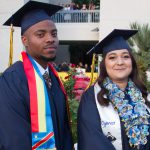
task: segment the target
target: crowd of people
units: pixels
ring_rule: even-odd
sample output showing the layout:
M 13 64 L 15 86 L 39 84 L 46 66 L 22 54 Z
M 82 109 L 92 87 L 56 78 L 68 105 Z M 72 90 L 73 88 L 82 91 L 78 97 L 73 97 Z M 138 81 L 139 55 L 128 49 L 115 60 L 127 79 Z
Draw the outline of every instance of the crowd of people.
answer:
M 63 5 L 65 11 L 66 10 L 95 10 L 96 8 L 95 4 L 92 2 L 91 1 L 88 5 L 84 3 L 81 5 L 77 4 L 73 2 L 69 3 L 71 4 L 67 4 Z
M 69 4 L 60 4 L 63 8 L 63 12 L 61 12 L 59 17 L 57 18 L 57 17 L 55 18 L 54 16 L 54 20 L 57 20 L 59 18 L 60 21 L 61 19 L 61 22 L 86 22 L 90 21 L 94 22 L 98 21 L 99 17 L 99 15 L 94 13 L 95 12 L 91 12 L 93 10 L 99 9 L 99 6 L 97 6 L 92 2 L 91 2 L 88 4 L 84 3 L 80 4 L 72 2 Z M 86 10 L 92 10 L 89 12 Z
M 54 62 L 52 62 L 53 67 L 59 72 L 65 72 L 69 71 L 70 68 L 77 68 L 82 69 L 86 72 L 91 72 L 91 65 L 86 64 L 88 63 L 82 64 L 84 63 L 80 62 L 77 64 L 75 64 L 64 62 L 58 65 Z M 96 66 L 94 72 L 98 72 L 98 68 Z

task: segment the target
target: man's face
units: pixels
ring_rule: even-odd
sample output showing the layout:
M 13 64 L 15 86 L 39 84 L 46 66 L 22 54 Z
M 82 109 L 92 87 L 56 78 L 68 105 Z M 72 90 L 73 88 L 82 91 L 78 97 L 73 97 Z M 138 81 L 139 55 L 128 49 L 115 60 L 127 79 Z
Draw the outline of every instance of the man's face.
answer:
M 52 61 L 55 59 L 56 55 L 56 50 L 58 47 L 59 42 L 58 39 L 57 34 L 57 30 L 55 24 L 50 20 L 44 20 L 32 26 L 28 29 L 27 30 L 22 37 L 22 41 L 24 45 L 26 48 L 27 53 L 32 57 L 41 65 L 42 65 L 44 68 L 46 64 L 47 66 L 47 62 Z

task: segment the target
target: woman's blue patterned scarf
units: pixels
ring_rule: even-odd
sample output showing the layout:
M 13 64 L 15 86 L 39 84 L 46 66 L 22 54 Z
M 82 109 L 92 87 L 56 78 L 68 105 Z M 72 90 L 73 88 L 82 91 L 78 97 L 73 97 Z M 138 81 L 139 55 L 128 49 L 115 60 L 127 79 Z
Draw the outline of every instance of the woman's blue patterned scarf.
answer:
M 131 80 L 131 78 L 129 81 L 127 87 L 125 91 L 123 91 L 107 77 L 104 81 L 103 84 L 104 88 L 105 88 L 109 91 L 108 96 L 107 94 L 109 100 L 111 101 L 113 105 L 115 110 L 117 110 L 122 122 L 124 122 L 124 125 L 126 132 L 127 137 L 128 135 L 130 147 L 131 146 L 139 148 L 141 145 L 145 145 L 147 142 L 147 137 L 149 134 L 149 125 L 150 127 L 149 120 L 148 120 L 150 116 L 148 112 L 148 108 L 143 97 L 142 98 L 142 94 L 140 91 L 136 86 Z M 128 99 L 126 99 L 127 96 L 125 96 L 127 93 L 128 97 Z

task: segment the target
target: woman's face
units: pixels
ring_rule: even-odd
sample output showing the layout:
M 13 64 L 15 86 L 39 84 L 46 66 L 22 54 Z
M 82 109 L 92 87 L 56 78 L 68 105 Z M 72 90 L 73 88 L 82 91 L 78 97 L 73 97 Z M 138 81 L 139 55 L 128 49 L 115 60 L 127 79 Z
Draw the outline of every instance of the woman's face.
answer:
M 127 81 L 130 74 L 132 70 L 132 61 L 129 53 L 127 49 L 122 49 L 120 50 L 115 50 L 110 52 L 106 54 L 105 61 L 106 70 L 109 77 L 113 82 L 118 81 Z

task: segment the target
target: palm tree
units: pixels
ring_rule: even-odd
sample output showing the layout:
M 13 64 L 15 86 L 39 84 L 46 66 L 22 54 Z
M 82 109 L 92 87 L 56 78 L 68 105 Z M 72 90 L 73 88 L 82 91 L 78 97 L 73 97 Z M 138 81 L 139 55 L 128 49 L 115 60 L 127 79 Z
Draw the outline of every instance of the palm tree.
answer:
M 129 39 L 129 44 L 131 45 L 132 49 L 138 64 L 139 69 L 141 70 L 141 74 L 143 79 L 145 82 L 146 83 L 147 83 L 146 72 L 150 66 L 150 28 L 148 24 L 143 24 L 142 26 L 139 24 L 135 22 L 131 24 L 130 25 L 131 29 L 137 29 L 138 31 L 138 32 L 135 36 L 134 35 L 130 41 Z M 150 88 L 149 86 L 148 88 Z

